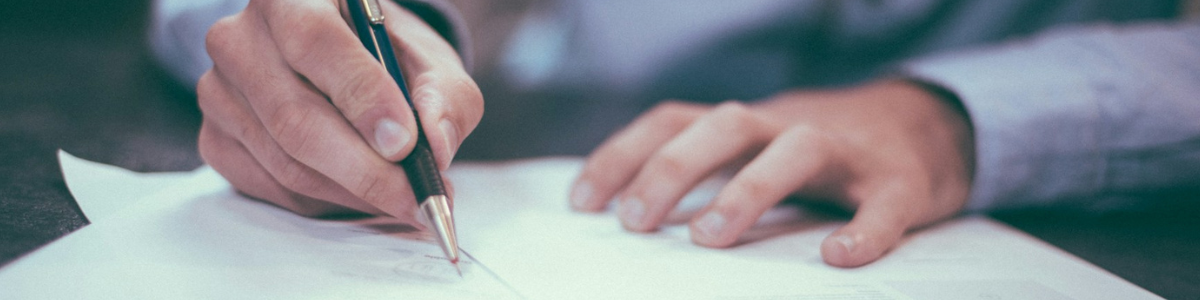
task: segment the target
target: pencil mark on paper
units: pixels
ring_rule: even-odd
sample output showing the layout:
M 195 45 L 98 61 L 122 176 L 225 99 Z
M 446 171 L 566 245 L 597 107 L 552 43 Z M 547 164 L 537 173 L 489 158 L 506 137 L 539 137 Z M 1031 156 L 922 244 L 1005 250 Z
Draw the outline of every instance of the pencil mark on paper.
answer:
M 414 277 L 427 280 L 449 282 L 457 281 L 463 279 L 459 275 L 458 270 L 445 257 L 426 254 L 407 261 L 396 264 L 392 269 L 395 274 L 407 277 Z M 472 272 L 474 267 L 474 263 L 466 260 L 460 260 L 457 265 L 462 271 L 464 277 Z

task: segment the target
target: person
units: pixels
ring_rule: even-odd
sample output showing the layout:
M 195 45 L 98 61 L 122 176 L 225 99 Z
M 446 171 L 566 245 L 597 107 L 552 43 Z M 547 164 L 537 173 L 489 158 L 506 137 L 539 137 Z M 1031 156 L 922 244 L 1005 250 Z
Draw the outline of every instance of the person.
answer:
M 448 3 L 433 1 L 383 1 L 397 52 L 409 78 L 415 107 L 442 169 L 463 149 L 512 149 L 515 144 L 537 149 L 514 153 L 570 153 L 594 147 L 568 198 L 577 211 L 601 211 L 614 203 L 623 227 L 635 232 L 654 231 L 682 196 L 711 174 L 732 167 L 736 175 L 689 224 L 693 242 L 709 247 L 729 247 L 770 207 L 790 197 L 832 202 L 854 212 L 854 218 L 819 245 L 826 263 L 852 268 L 874 261 L 894 247 L 905 233 L 964 212 L 1043 206 L 1063 206 L 1099 210 L 1128 208 L 1165 193 L 1197 189 L 1200 168 L 1200 23 L 1184 20 L 1181 1 L 914 1 L 899 3 L 876 1 L 601 2 L 563 0 L 541 6 L 517 27 L 508 51 L 495 60 L 513 90 L 544 91 L 542 101 L 517 98 L 488 101 L 489 119 L 484 119 L 482 92 L 467 70 L 470 58 L 462 20 Z M 183 81 L 194 81 L 204 119 L 199 140 L 202 157 L 243 193 L 311 217 L 355 211 L 411 219 L 413 200 L 394 197 L 410 194 L 401 169 L 391 165 L 410 151 L 417 126 L 397 88 L 354 39 L 336 0 L 247 0 L 159 1 L 152 31 L 155 52 Z M 482 142 L 462 143 L 473 132 L 485 137 Z

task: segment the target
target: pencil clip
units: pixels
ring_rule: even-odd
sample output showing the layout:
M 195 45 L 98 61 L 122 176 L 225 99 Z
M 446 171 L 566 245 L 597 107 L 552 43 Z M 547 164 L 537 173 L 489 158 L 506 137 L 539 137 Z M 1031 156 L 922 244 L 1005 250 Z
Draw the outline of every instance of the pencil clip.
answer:
M 370 23 L 375 24 L 382 24 L 385 18 L 382 12 L 381 7 L 378 0 L 361 0 L 363 8 Z

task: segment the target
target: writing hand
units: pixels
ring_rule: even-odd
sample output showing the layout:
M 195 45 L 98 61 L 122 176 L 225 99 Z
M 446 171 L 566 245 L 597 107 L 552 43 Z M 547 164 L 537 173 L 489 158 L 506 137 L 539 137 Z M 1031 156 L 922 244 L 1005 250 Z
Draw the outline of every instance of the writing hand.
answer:
M 831 199 L 856 213 L 851 221 L 822 241 L 821 252 L 826 263 L 850 268 L 874 261 L 895 245 L 906 231 L 952 216 L 961 209 L 968 195 L 973 156 L 971 129 L 962 112 L 914 84 L 898 81 L 885 81 L 847 90 L 786 92 L 754 106 L 730 102 L 715 106 L 669 102 L 656 107 L 607 140 L 591 154 L 571 193 L 572 207 L 587 211 L 603 209 L 614 196 L 618 202 L 618 213 L 624 228 L 641 232 L 654 230 L 684 195 L 714 171 L 750 159 L 712 201 L 689 222 L 692 242 L 709 247 L 729 247 L 766 211 L 791 194 L 805 199 Z
M 216 22 L 207 35 L 207 49 L 215 65 L 197 82 L 198 102 L 204 116 L 199 141 L 201 157 L 241 192 L 307 216 L 321 216 L 355 211 L 391 215 L 411 222 L 416 206 L 403 169 L 393 163 L 407 156 L 415 144 L 417 125 L 411 111 L 397 85 L 357 39 L 338 0 L 252 0 L 243 12 Z M 411 88 L 413 101 L 440 168 L 447 168 L 458 146 L 479 122 L 483 111 L 482 95 L 452 47 L 417 16 L 390 1 L 381 1 L 394 47 Z

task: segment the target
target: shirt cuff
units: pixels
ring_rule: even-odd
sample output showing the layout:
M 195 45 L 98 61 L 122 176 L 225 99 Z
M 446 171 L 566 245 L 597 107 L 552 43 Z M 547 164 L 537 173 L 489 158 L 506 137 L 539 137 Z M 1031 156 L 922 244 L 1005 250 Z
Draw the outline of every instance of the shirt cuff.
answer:
M 1101 113 L 1096 94 L 1104 92 L 1089 83 L 1087 72 L 1078 66 L 1088 63 L 1089 57 L 1073 57 L 1084 51 L 1072 51 L 1082 46 L 1069 39 L 1057 39 L 1025 44 L 1020 43 L 989 49 L 932 57 L 908 63 L 902 69 L 906 76 L 940 86 L 954 93 L 960 99 L 968 114 L 974 130 L 976 157 L 971 193 L 965 209 L 969 211 L 996 210 L 1049 205 L 1050 201 L 1067 201 L 1092 197 L 1103 185 L 1104 156 L 1099 146 Z

